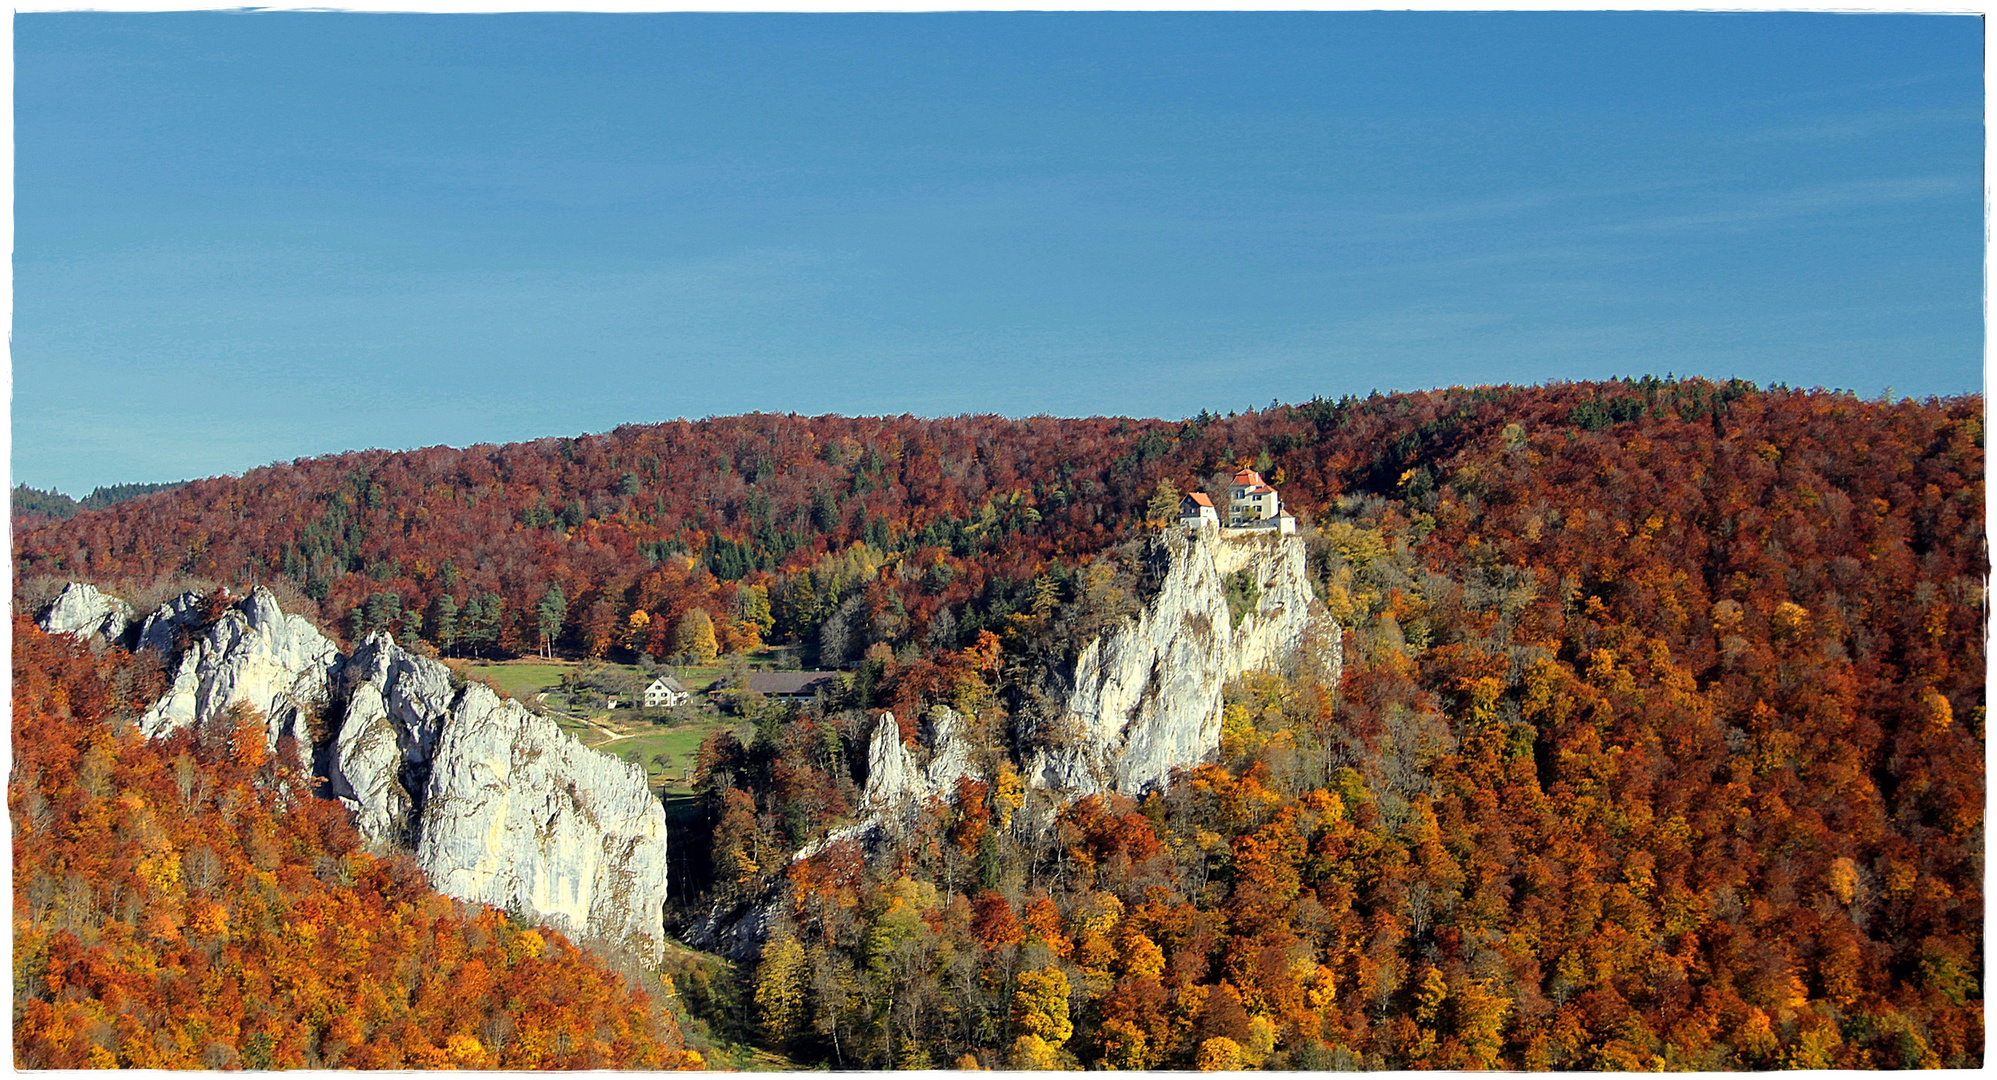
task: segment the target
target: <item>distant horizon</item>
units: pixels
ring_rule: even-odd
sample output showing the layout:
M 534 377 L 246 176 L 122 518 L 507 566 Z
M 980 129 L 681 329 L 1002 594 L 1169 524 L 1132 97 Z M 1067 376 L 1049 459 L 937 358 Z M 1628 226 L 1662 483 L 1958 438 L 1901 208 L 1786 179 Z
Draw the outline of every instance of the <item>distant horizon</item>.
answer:
M 644 427 L 678 423 L 698 423 L 757 415 L 777 415 L 813 419 L 827 417 L 849 419 L 880 418 L 906 415 L 924 421 L 993 415 L 1010 421 L 1043 418 L 1062 420 L 1109 419 L 1181 423 L 1198 418 L 1199 412 L 1178 417 L 1107 413 L 1082 414 L 966 412 L 942 414 L 833 412 L 809 413 L 793 410 L 751 410 L 734 413 L 716 413 L 695 417 L 678 416 L 660 420 L 628 421 L 600 430 L 546 433 L 514 439 L 424 443 L 398 447 L 358 446 L 269 460 L 235 470 L 171 479 L 121 478 L 76 491 L 42 487 L 17 479 L 10 485 L 66 497 L 78 502 L 102 490 L 131 485 L 183 485 L 204 480 L 235 478 L 260 469 L 285 466 L 302 460 L 372 452 L 399 454 L 431 449 L 467 450 L 482 446 L 520 445 L 548 439 L 583 438 L 608 435 L 623 427 Z M 1391 391 L 1376 389 L 1349 397 L 1360 398 L 1436 392 L 1451 389 L 1526 388 L 1564 384 L 1605 384 L 1655 377 L 1666 382 L 1703 376 L 1645 375 L 1594 379 L 1558 379 L 1532 383 L 1460 384 Z M 1816 386 L 1806 387 L 1789 386 L 1778 382 L 1754 385 L 1762 392 L 1781 390 L 1848 395 L 1869 403 L 1892 404 L 1981 396 L 1982 389 L 1947 395 L 1880 394 L 1868 397 L 1848 388 Z M 1322 396 L 1226 410 L 1201 410 L 1219 418 L 1232 418 L 1246 412 L 1300 406 L 1315 400 L 1337 400 L 1348 395 Z
M 1928 397 L 1983 389 L 1983 22 L 1972 15 L 1653 12 L 1126 12 L 863 14 L 66 13 L 17 16 L 13 483 L 71 492 L 153 476 L 204 477 L 352 449 L 515 442 L 696 414 L 1173 416 L 1377 390 L 1601 379 L 1659 372 Z

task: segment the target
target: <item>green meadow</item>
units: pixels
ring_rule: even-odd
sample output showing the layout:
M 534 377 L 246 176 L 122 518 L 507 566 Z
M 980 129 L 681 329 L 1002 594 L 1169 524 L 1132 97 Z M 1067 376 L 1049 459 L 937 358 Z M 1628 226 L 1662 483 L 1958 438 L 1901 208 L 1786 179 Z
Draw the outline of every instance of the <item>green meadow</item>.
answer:
M 721 668 L 715 665 L 675 669 L 674 676 L 697 695 L 690 719 L 657 710 L 623 708 L 607 709 L 595 704 L 572 702 L 562 688 L 563 675 L 584 669 L 577 662 L 536 660 L 467 664 L 464 669 L 473 677 L 489 682 L 507 695 L 546 713 L 583 743 L 644 767 L 655 790 L 671 799 L 674 795 L 691 796 L 685 777 L 698 746 L 714 731 L 738 725 L 738 720 L 722 717 L 699 697 L 700 690 L 720 676 Z M 622 672 L 639 679 L 645 678 L 637 666 L 604 664 L 592 668 L 605 673 Z

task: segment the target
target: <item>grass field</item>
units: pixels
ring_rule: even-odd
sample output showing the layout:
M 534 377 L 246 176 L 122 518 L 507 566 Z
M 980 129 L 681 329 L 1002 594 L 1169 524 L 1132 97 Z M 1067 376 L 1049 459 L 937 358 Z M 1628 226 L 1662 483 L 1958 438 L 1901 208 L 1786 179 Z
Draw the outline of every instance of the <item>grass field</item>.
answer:
M 519 659 L 505 662 L 472 662 L 461 666 L 478 676 L 489 680 L 510 696 L 523 700 L 531 700 L 535 694 L 556 689 L 564 673 L 581 667 L 576 661 L 562 660 Z M 692 665 L 670 669 L 682 684 L 697 692 L 721 676 L 724 669 L 719 663 L 704 665 Z M 794 658 L 796 646 L 786 648 L 768 647 L 746 654 L 753 667 L 765 669 L 788 657 Z M 602 664 L 603 670 L 624 672 L 635 678 L 644 679 L 643 671 L 636 665 Z
M 486 679 L 510 696 L 523 701 L 532 700 L 535 694 L 558 686 L 563 672 L 572 669 L 576 665 L 563 663 L 494 663 L 470 665 L 470 671 Z
M 714 718 L 669 727 L 649 725 L 621 737 L 589 739 L 586 743 L 644 766 L 656 786 L 668 789 L 686 790 L 687 786 L 682 780 L 690 757 L 709 734 L 716 730 L 733 726 L 736 721 Z M 661 768 L 654 759 L 664 754 L 669 764 Z
M 588 746 L 599 749 L 644 767 L 655 789 L 670 798 L 675 792 L 690 793 L 684 778 L 690 756 L 710 733 L 738 722 L 704 709 L 694 719 L 667 725 L 628 710 L 571 709 L 558 692 L 563 674 L 578 667 L 573 662 L 513 662 L 466 665 L 471 675 L 488 680 L 513 698 L 532 703 L 540 693 L 550 693 L 548 712 L 560 726 Z M 677 677 L 688 687 L 702 687 L 718 676 L 720 668 L 681 668 Z M 613 664 L 637 675 L 638 668 Z M 656 759 L 662 754 L 667 759 L 663 767 Z

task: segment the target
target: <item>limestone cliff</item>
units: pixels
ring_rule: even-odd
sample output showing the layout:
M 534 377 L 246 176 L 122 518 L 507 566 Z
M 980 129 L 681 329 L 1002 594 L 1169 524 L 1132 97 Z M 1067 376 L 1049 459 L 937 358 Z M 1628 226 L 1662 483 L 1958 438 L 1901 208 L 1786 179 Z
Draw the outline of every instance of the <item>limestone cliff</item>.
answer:
M 1172 769 L 1208 761 L 1219 748 L 1223 685 L 1248 671 L 1283 668 L 1312 657 L 1329 666 L 1334 682 L 1341 659 L 1338 626 L 1316 601 L 1307 572 L 1303 539 L 1265 532 L 1241 534 L 1210 529 L 1171 529 L 1156 539 L 1167 567 L 1157 592 L 1136 616 L 1087 644 L 1078 657 L 1063 716 L 1068 742 L 1059 749 L 1038 754 L 1028 769 L 1033 785 L 1072 795 L 1109 788 L 1132 795 L 1164 784 Z M 1240 610 L 1230 612 L 1230 588 Z
M 866 811 L 884 812 L 907 807 L 920 801 L 927 791 L 926 777 L 917 768 L 911 755 L 902 740 L 900 729 L 893 714 L 884 712 L 877 719 L 869 744 L 868 769 L 860 807 Z
M 301 750 L 311 747 L 313 722 L 325 715 L 331 702 L 331 678 L 341 659 L 335 645 L 302 616 L 283 614 L 270 591 L 259 587 L 189 642 L 168 664 L 174 678 L 166 694 L 138 719 L 141 732 L 153 738 L 187 727 L 203 728 L 236 704 L 248 704 L 265 715 L 267 740 L 273 749 L 285 735 L 299 739 Z M 147 618 L 140 641 L 170 655 L 174 635 L 166 628 L 193 624 L 189 614 L 199 610 L 198 599 L 188 594 L 165 606 Z
M 191 629 L 199 624 L 204 599 L 201 593 L 185 592 L 147 615 L 139 631 L 135 648 L 152 650 L 166 657 L 178 652 L 180 634 L 183 629 Z
M 433 887 L 448 895 L 520 912 L 579 938 L 608 941 L 656 961 L 662 947 L 667 845 L 665 816 L 640 767 L 582 746 L 552 722 L 476 683 L 458 690 L 442 663 L 404 651 L 384 634 L 364 639 L 342 670 L 343 716 L 326 758 L 332 792 L 353 810 L 357 826 L 372 840 L 410 844 Z
M 411 847 L 434 888 L 448 896 L 499 906 L 548 923 L 578 938 L 613 943 L 656 961 L 664 944 L 663 905 L 666 893 L 666 820 L 641 768 L 582 746 L 555 725 L 481 685 L 457 688 L 444 664 L 406 651 L 382 634 L 371 635 L 347 658 L 303 616 L 283 614 L 269 591 L 260 588 L 204 628 L 202 596 L 185 593 L 148 616 L 136 640 L 166 657 L 174 683 L 139 719 L 141 730 L 152 738 L 211 723 L 240 702 L 264 712 L 269 742 L 294 734 L 325 768 L 330 791 L 351 809 L 361 834 L 379 844 Z M 44 617 L 43 627 L 76 634 L 105 634 L 125 606 L 87 586 L 72 585 Z
M 376 632 L 365 639 L 344 666 L 340 677 L 344 714 L 327 757 L 327 776 L 333 792 L 352 810 L 357 828 L 371 840 L 405 842 L 415 833 L 415 800 L 427 782 L 430 761 L 444 720 L 457 693 L 444 665 L 401 650 L 386 634 Z
M 440 727 L 422 802 L 415 854 L 434 887 L 445 894 L 525 912 L 577 937 L 606 939 L 656 962 L 663 944 L 663 903 L 666 891 L 666 819 L 641 767 L 584 747 L 547 719 L 530 713 L 516 701 L 504 701 L 482 684 L 464 689 Z
M 69 583 L 42 615 L 37 625 L 47 633 L 67 633 L 86 638 L 94 638 L 114 644 L 121 642 L 133 618 L 133 608 L 123 600 L 103 593 L 87 583 Z
M 938 705 L 931 708 L 927 735 L 931 753 L 924 775 L 930 790 L 953 800 L 958 780 L 966 777 L 977 778 L 979 774 L 970 759 L 971 739 L 963 719 L 957 712 L 947 706 Z
M 868 767 L 861 798 L 861 810 L 875 814 L 886 814 L 892 811 L 912 811 L 933 796 L 954 803 L 958 779 L 978 776 L 970 760 L 970 746 L 962 717 L 946 705 L 932 706 L 923 744 L 929 753 L 926 766 L 918 767 L 914 756 L 902 740 L 900 729 L 892 713 L 882 713 L 875 725 L 869 744 Z

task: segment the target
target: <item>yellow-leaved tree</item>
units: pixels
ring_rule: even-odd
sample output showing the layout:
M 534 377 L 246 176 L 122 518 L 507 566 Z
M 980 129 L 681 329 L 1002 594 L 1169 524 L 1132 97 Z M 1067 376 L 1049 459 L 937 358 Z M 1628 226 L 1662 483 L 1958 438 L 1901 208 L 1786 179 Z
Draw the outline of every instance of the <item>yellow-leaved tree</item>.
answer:
M 620 643 L 626 648 L 634 652 L 642 651 L 650 632 L 651 614 L 642 608 L 631 612 L 627 619 L 627 624 Z
M 1227 1037 L 1216 1037 L 1205 1040 L 1200 1046 L 1196 1060 L 1196 1068 L 1201 1071 L 1236 1071 L 1242 1068 L 1242 1052 L 1239 1044 Z
M 754 995 L 758 1018 L 765 1032 L 774 1043 L 781 1045 L 797 1032 L 805 1015 L 806 997 L 806 949 L 793 936 L 785 935 L 765 947 L 757 973 Z
M 713 660 L 720 653 L 711 616 L 705 609 L 695 608 L 688 611 L 681 619 L 675 631 L 673 648 L 676 654 L 688 657 L 693 663 L 703 664 Z
M 1182 496 L 1169 478 L 1160 478 L 1155 488 L 1154 494 L 1147 504 L 1146 523 L 1159 528 L 1177 523 Z
M 1073 1029 L 1069 1008 L 1070 983 L 1066 973 L 1051 965 L 1041 969 L 1022 972 L 1018 977 L 1013 1002 L 1013 1019 L 1017 1028 L 1057 1049 L 1071 1037 Z
M 1018 1036 L 1011 1050 L 1009 1063 L 1013 1069 L 1023 1071 L 1052 1071 L 1060 1068 L 1054 1048 L 1038 1037 L 1030 1034 Z

